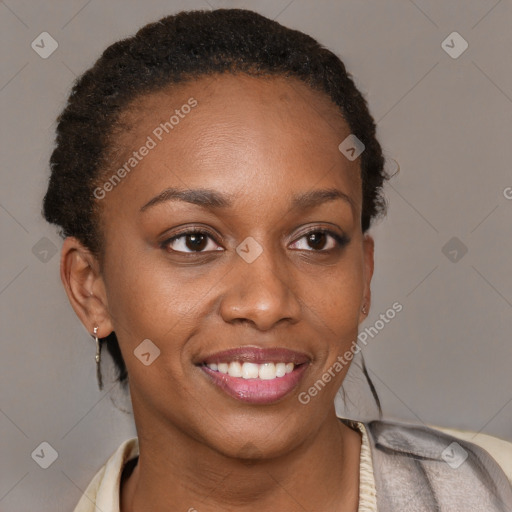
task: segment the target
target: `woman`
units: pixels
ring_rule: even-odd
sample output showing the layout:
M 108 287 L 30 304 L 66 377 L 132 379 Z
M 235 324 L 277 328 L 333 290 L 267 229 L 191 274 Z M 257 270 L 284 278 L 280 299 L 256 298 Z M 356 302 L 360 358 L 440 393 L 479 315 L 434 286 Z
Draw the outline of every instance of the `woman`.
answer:
M 76 315 L 96 339 L 98 372 L 101 346 L 104 342 L 119 367 L 119 379 L 129 386 L 138 436 L 123 443 L 91 482 L 75 511 L 129 512 L 175 510 L 201 511 L 244 510 L 326 511 L 469 510 L 503 511 L 512 509 L 512 488 L 503 467 L 483 448 L 437 430 L 378 421 L 364 423 L 338 418 L 333 400 L 350 366 L 359 326 L 370 310 L 374 242 L 368 231 L 373 220 L 386 211 L 381 189 L 387 176 L 372 116 L 341 61 L 311 38 L 248 10 L 218 10 L 181 13 L 144 27 L 133 37 L 113 44 L 76 83 L 58 123 L 56 147 L 51 158 L 52 173 L 44 204 L 44 216 L 63 230 L 61 277 Z M 510 444 L 495 439 L 494 452 L 512 453 Z

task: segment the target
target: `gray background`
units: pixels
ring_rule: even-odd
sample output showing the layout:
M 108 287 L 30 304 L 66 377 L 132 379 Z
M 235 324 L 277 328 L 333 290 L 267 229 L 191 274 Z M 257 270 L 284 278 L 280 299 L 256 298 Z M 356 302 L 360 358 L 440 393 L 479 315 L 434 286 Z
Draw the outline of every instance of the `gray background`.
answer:
M 448 1 L 323 1 L 289 0 L 243 1 L 46 1 L 8 0 L 0 3 L 1 67 L 0 81 L 2 170 L 0 198 L 1 245 L 0 290 L 1 325 L 0 394 L 0 511 L 71 511 L 94 474 L 125 438 L 135 435 L 129 400 L 113 382 L 113 367 L 108 355 L 104 357 L 105 388 L 101 393 L 95 384 L 94 343 L 69 306 L 59 278 L 60 237 L 39 215 L 45 189 L 56 120 L 75 77 L 89 67 L 107 45 L 166 14 L 185 9 L 239 6 L 252 8 L 284 24 L 311 34 L 341 56 L 369 101 L 392 172 L 398 162 L 401 170 L 388 185 L 385 193 L 390 203 L 389 216 L 370 230 L 377 241 L 372 310 L 362 329 L 371 325 L 397 300 L 404 308 L 364 349 L 367 365 L 381 398 L 386 418 L 480 431 L 512 440 L 512 343 L 511 201 L 512 121 L 512 4 L 510 0 Z M 353 365 L 345 386 L 349 399 L 346 415 L 365 419 L 376 415 L 359 369 Z M 30 454 L 45 440 L 58 452 L 58 459 L 45 471 L 35 463 Z M 48 59 L 42 59 L 30 46 L 42 31 L 48 31 L 60 46 Z M 440 44 L 455 30 L 470 44 L 457 59 L 450 58 Z

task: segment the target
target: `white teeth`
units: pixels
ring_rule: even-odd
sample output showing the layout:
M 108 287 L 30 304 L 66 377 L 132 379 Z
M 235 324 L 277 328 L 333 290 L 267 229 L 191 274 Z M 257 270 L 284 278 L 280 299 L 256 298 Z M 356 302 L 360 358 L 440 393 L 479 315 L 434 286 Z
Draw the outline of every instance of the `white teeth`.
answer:
M 242 377 L 242 366 L 238 361 L 234 361 L 229 364 L 228 374 L 233 377 Z
M 267 362 L 260 364 L 245 362 L 233 361 L 228 363 L 213 363 L 206 365 L 212 370 L 234 377 L 249 379 L 254 379 L 258 378 L 262 380 L 270 380 L 282 377 L 293 371 L 295 367 L 295 363 L 287 363 L 281 362 L 277 363 L 271 362 Z
M 276 377 L 283 377 L 286 373 L 286 364 L 284 363 L 277 363 L 276 366 Z
M 254 363 L 244 362 L 242 366 L 242 377 L 245 379 L 249 379 L 258 378 L 259 369 L 259 365 Z
M 260 379 L 265 380 L 270 380 L 276 378 L 276 371 L 275 364 L 271 362 L 269 363 L 265 363 L 260 365 L 259 368 L 259 373 L 258 375 Z

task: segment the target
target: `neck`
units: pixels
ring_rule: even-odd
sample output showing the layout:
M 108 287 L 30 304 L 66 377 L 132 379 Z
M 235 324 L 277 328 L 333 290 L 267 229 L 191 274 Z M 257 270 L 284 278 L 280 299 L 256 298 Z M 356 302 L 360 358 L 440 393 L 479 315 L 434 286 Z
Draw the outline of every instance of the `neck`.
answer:
M 137 465 L 121 489 L 121 512 L 168 511 L 171 504 L 174 510 L 209 512 L 229 511 L 246 512 L 273 510 L 300 511 L 311 510 L 355 512 L 358 506 L 359 478 L 360 435 L 341 422 L 333 413 L 314 436 L 292 451 L 271 459 L 248 459 L 242 460 L 224 456 L 178 430 L 167 427 L 165 431 L 156 427 L 138 429 L 140 455 Z

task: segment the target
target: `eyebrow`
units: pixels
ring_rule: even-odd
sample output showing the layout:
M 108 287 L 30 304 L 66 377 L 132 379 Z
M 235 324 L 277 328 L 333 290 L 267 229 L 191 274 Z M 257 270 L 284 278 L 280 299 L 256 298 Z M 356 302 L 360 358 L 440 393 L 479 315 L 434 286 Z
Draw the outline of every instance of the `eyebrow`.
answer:
M 226 195 L 210 189 L 187 189 L 167 188 L 149 201 L 140 208 L 140 212 L 144 212 L 155 205 L 170 201 L 180 201 L 187 202 L 202 207 L 211 209 L 228 208 L 232 207 L 235 197 L 231 195 Z M 345 193 L 335 188 L 313 190 L 292 196 L 291 208 L 308 209 L 326 202 L 337 200 L 342 200 L 348 203 L 355 210 L 355 206 L 352 198 Z

